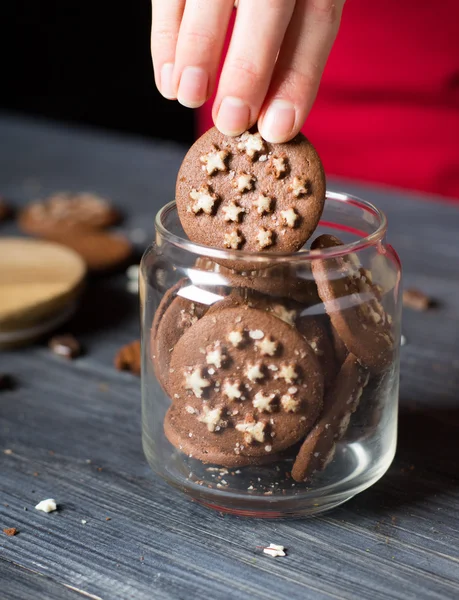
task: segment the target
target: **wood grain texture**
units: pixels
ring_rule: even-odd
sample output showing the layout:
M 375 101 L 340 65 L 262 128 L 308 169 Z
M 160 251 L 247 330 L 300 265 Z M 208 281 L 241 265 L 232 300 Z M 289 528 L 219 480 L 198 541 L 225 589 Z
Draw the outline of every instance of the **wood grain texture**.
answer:
M 127 373 L 116 372 L 111 364 L 117 348 L 138 336 L 137 299 L 127 292 L 124 276 L 105 278 L 91 285 L 81 311 L 70 328 L 86 347 L 86 354 L 70 364 L 52 355 L 44 345 L 0 355 L 0 370 L 18 378 L 17 389 L 0 394 L 0 528 L 17 527 L 20 533 L 12 539 L 0 534 L 1 598 L 20 600 L 84 598 L 83 593 L 105 599 L 160 600 L 206 597 L 214 600 L 277 599 L 447 600 L 459 597 L 459 479 L 458 475 L 459 379 L 459 210 L 453 205 L 428 201 L 387 190 L 375 190 L 333 181 L 333 186 L 369 198 L 388 213 L 391 242 L 398 250 L 404 265 L 406 285 L 418 287 L 439 300 L 440 307 L 429 313 L 405 312 L 403 330 L 408 342 L 403 349 L 399 449 L 388 474 L 372 488 L 325 516 L 307 520 L 268 522 L 240 519 L 215 513 L 190 502 L 153 475 L 143 457 L 140 440 L 140 381 Z M 184 151 L 171 145 L 149 144 L 4 117 L 0 122 L 0 191 L 18 204 L 57 189 L 92 190 L 111 197 L 129 213 L 124 232 L 141 227 L 152 238 L 154 212 L 172 196 L 175 174 Z M 287 557 L 274 559 L 262 554 L 256 546 L 278 543 L 288 547 Z M 35 503 L 51 496 L 60 504 L 57 513 L 44 514 L 34 510 Z M 14 225 L 4 225 L 0 233 L 15 234 Z

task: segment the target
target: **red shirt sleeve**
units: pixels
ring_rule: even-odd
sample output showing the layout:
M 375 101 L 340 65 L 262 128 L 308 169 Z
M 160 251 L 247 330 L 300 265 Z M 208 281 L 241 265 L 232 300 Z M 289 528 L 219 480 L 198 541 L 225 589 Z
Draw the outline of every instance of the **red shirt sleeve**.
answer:
M 328 174 L 412 189 L 459 198 L 459 0 L 402 0 L 380 0 L 376 3 L 365 0 L 350 0 L 345 6 L 341 29 L 326 68 L 316 103 L 303 129 L 319 151 Z M 199 112 L 199 127 L 200 133 L 212 125 L 209 104 Z

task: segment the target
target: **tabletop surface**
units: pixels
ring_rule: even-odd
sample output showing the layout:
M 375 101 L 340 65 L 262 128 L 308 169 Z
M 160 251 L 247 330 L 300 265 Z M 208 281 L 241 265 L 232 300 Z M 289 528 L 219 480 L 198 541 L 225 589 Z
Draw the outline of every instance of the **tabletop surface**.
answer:
M 406 286 L 415 286 L 437 299 L 440 306 L 423 314 L 405 310 L 402 330 L 408 341 L 401 351 L 402 370 L 399 442 L 396 458 L 387 475 L 370 489 L 324 516 L 306 520 L 262 521 L 225 516 L 195 504 L 152 474 L 142 454 L 140 435 L 140 379 L 114 369 L 113 358 L 119 347 L 139 336 L 137 297 L 128 291 L 124 273 L 94 282 L 69 329 L 84 343 L 85 355 L 70 363 L 53 355 L 45 344 L 0 354 L 0 371 L 16 377 L 17 389 L 0 393 L 0 594 L 2 600 L 70 599 L 251 599 L 455 599 L 459 597 L 459 300 L 459 207 L 398 192 L 333 181 L 331 186 L 367 198 L 384 210 L 389 218 L 389 239 L 402 257 Z M 147 244 L 152 237 L 155 210 L 173 197 L 174 181 L 184 148 L 80 130 L 2 115 L 0 119 L 0 192 L 18 205 L 55 190 L 90 190 L 106 195 L 125 208 L 128 218 L 122 229 L 137 239 L 145 232 Z M 289 555 L 273 559 L 256 548 L 271 543 L 285 545 Z M 46 498 L 55 498 L 60 510 L 47 514 L 34 510 L 35 503 Z M 14 225 L 0 225 L 0 235 L 17 234 Z M 1 529 L 16 526 L 19 535 L 7 537 Z

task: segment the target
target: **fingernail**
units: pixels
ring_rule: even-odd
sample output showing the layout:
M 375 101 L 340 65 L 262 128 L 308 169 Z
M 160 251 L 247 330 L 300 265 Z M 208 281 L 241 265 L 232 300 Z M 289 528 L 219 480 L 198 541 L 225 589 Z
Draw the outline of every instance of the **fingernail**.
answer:
M 196 108 L 202 105 L 207 100 L 208 79 L 208 75 L 206 71 L 199 67 L 188 66 L 183 70 L 180 81 L 177 97 L 181 104 L 189 108 Z
M 273 100 L 269 106 L 262 120 L 260 127 L 260 133 L 265 140 L 272 143 L 281 143 L 288 140 L 295 126 L 296 114 L 295 108 L 292 103 L 284 100 Z
M 172 80 L 174 67 L 173 63 L 166 63 L 161 67 L 160 86 L 160 91 L 162 95 L 168 99 L 176 99 L 176 92 L 173 86 Z
M 248 129 L 250 117 L 250 108 L 244 101 L 237 97 L 227 96 L 222 101 L 218 113 L 216 121 L 216 126 L 223 134 L 232 136 L 241 134 Z

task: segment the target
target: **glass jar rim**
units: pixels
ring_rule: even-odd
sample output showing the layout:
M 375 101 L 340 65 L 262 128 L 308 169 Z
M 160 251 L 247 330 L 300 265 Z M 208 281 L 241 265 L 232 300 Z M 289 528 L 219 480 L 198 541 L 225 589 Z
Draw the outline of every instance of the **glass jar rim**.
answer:
M 295 252 L 274 253 L 260 252 L 249 252 L 241 250 L 227 250 L 197 243 L 173 233 L 164 225 L 164 221 L 168 214 L 177 209 L 175 200 L 168 203 L 161 208 L 156 215 L 155 222 L 155 228 L 165 241 L 177 247 L 197 255 L 212 258 L 237 261 L 258 262 L 267 262 L 271 264 L 305 260 L 309 261 L 318 259 L 339 257 L 362 250 L 380 243 L 387 231 L 387 219 L 385 213 L 369 202 L 349 194 L 327 190 L 326 199 L 334 200 L 355 206 L 370 214 L 377 220 L 378 224 L 375 230 L 365 236 L 357 230 L 353 230 L 363 236 L 349 243 L 329 248 L 311 250 L 305 248 Z

